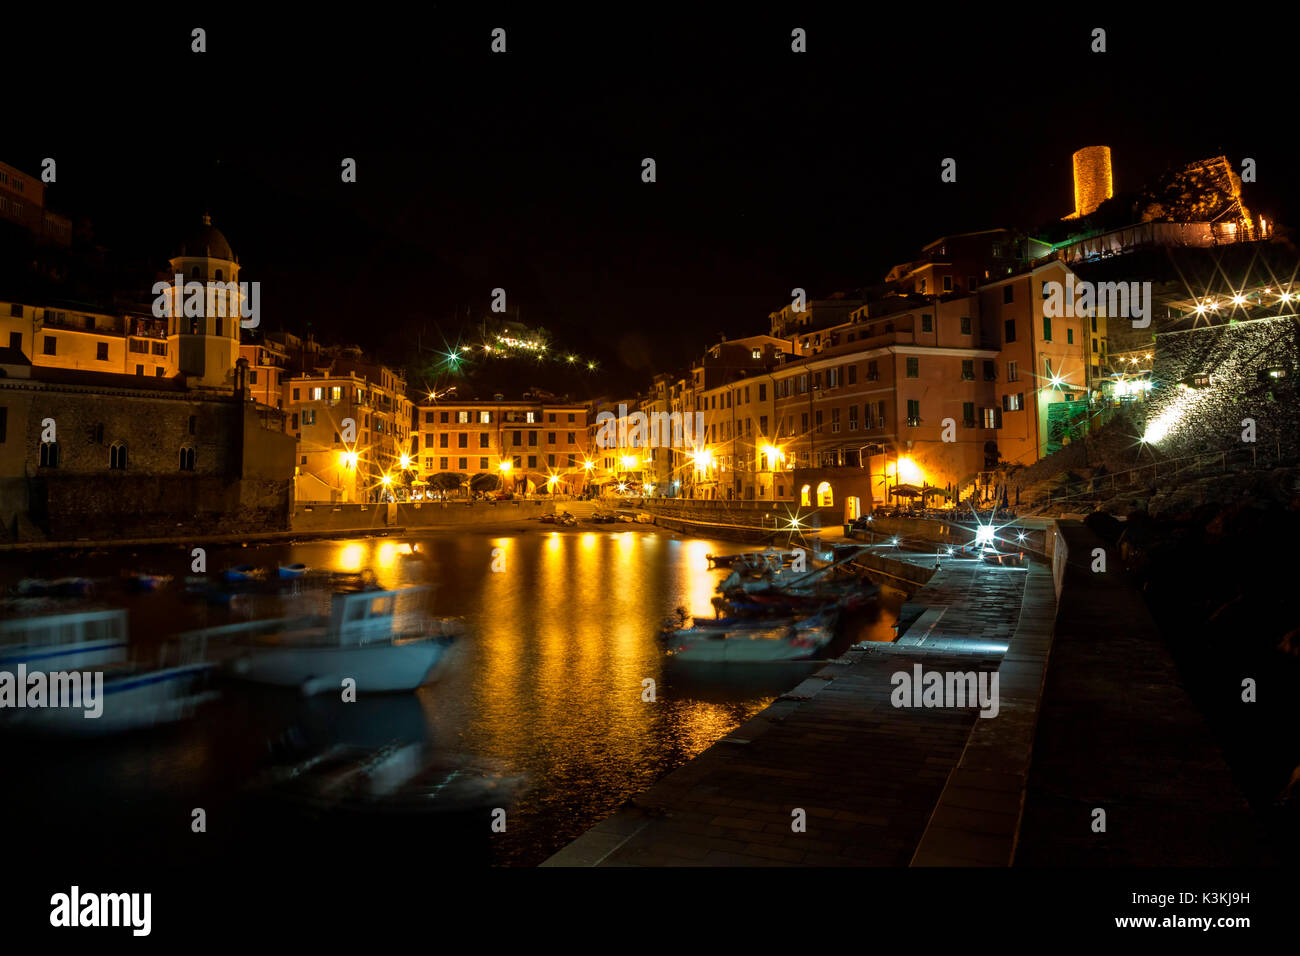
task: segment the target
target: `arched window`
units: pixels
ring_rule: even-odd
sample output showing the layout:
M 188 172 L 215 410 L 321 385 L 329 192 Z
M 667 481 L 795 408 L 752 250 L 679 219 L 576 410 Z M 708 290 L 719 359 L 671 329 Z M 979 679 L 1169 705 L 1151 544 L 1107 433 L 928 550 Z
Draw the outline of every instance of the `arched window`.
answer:
M 180 448 L 180 470 L 185 471 L 195 471 L 195 448 L 188 446 Z
M 811 506 L 810 496 L 811 486 L 806 483 L 801 489 L 801 506 Z
M 218 268 L 215 272 L 215 281 L 219 282 L 223 282 L 223 270 Z
M 818 507 L 829 507 L 833 505 L 833 496 L 831 486 L 828 482 L 823 481 L 819 485 L 817 489 Z
M 58 467 L 59 455 L 59 446 L 57 442 L 43 442 L 40 447 L 40 467 L 54 468 Z
M 110 448 L 110 470 L 125 470 L 127 467 L 127 445 L 123 442 L 119 441 L 113 443 Z

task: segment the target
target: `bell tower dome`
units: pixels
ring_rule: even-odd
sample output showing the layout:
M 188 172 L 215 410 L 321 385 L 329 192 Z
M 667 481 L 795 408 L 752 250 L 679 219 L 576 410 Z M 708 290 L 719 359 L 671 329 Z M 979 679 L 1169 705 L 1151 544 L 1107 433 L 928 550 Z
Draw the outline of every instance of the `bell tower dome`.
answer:
M 235 366 L 239 348 L 242 293 L 238 285 L 239 263 L 223 233 L 212 225 L 210 216 L 204 215 L 199 226 L 180 244 L 176 254 L 169 261 L 171 269 L 171 287 L 168 291 L 168 342 L 176 348 L 178 367 L 191 387 L 228 389 L 233 387 Z

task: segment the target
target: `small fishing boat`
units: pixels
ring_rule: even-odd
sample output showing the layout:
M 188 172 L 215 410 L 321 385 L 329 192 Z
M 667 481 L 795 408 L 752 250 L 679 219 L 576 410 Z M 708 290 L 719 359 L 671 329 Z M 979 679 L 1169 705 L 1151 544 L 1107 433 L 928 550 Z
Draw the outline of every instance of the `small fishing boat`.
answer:
M 183 720 L 193 715 L 201 704 L 218 696 L 208 685 L 214 665 L 201 659 L 194 645 L 170 645 L 164 652 L 179 651 L 176 661 L 150 668 L 127 661 L 127 612 L 123 609 L 37 616 L 0 623 L 0 636 L 20 638 L 0 648 L 0 671 L 25 675 L 25 684 L 38 672 L 67 689 L 75 687 L 76 705 L 5 708 L 0 711 L 0 726 L 41 734 L 93 736 L 138 730 Z M 55 682 L 49 679 L 52 697 Z M 87 685 L 93 678 L 97 689 Z
M 680 632 L 668 652 L 675 660 L 706 663 L 730 663 L 799 660 L 811 657 L 831 641 L 836 616 L 835 612 L 826 612 L 785 627 L 718 631 Z
M 91 610 L 68 614 L 50 614 L 0 621 L 0 670 L 12 671 L 22 664 L 30 671 L 73 670 L 100 668 L 124 659 L 128 642 L 126 612 L 121 610 Z
M 168 585 L 174 578 L 170 575 L 159 575 L 136 571 L 123 571 L 123 576 L 129 589 L 134 591 L 149 592 L 160 590 Z
M 265 576 L 264 570 L 249 564 L 242 564 L 227 568 L 224 572 L 224 578 L 227 582 L 234 583 L 262 580 Z
M 333 594 L 330 615 L 254 620 L 188 632 L 184 637 L 205 640 L 230 639 L 221 653 L 230 672 L 237 678 L 277 686 L 298 688 L 305 696 L 340 689 L 344 679 L 354 680 L 357 693 L 379 693 L 415 690 L 427 680 L 465 627 L 460 619 L 430 619 L 406 606 L 401 617 L 410 619 L 399 626 L 398 604 L 411 605 L 423 598 L 428 589 L 417 587 L 394 590 Z
M 287 565 L 281 564 L 278 567 L 278 577 L 282 579 L 294 579 L 303 577 L 308 571 L 308 566 L 302 563 L 296 563 Z
M 16 594 L 23 597 L 74 597 L 87 596 L 94 591 L 94 583 L 91 579 L 83 577 L 65 577 L 53 579 L 24 578 L 18 582 L 15 588 Z

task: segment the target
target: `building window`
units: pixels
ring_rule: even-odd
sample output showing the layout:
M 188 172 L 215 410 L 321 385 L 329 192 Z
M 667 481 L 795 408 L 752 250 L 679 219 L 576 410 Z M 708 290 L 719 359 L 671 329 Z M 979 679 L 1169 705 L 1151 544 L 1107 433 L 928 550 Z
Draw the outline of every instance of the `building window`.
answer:
M 56 337 L 47 335 L 43 337 L 43 353 L 47 355 L 56 355 L 57 342 Z
M 859 417 L 858 408 L 856 404 L 849 406 L 848 423 L 848 431 L 856 431 L 858 428 Z
M 554 445 L 556 442 L 556 432 L 547 432 L 547 445 Z
M 1002 407 L 1004 411 L 1018 411 L 1023 409 L 1023 393 L 1017 393 L 1013 394 L 1005 394 L 1002 398 Z
M 468 465 L 467 466 L 468 459 L 464 457 L 460 457 L 458 460 L 458 469 L 463 471 L 467 469 Z
M 961 379 L 964 381 L 973 381 L 975 377 L 973 368 L 974 360 L 969 359 L 961 360 Z
M 1007 364 L 1007 382 L 1013 382 L 1018 381 L 1018 363 L 1014 361 L 1009 361 Z
M 1092 352 L 1097 354 L 1098 350 L 1098 341 L 1095 337 L 1092 340 Z
M 945 275 L 942 280 L 943 284 L 943 292 L 949 292 L 953 291 L 953 279 L 951 276 Z
M 302 413 L 302 421 L 303 425 L 314 425 L 316 422 L 316 411 L 313 409 L 309 410 L 304 410 Z
M 479 434 L 479 448 L 488 448 L 489 446 L 490 437 L 488 433 L 484 432 Z
M 920 404 L 919 400 L 909 399 L 907 402 L 907 424 L 911 427 L 916 427 L 920 425 Z
M 535 430 L 528 433 L 528 445 L 531 447 L 536 447 L 538 443 L 538 434 Z
M 195 449 L 192 447 L 182 447 L 180 450 L 180 470 L 185 471 L 195 471 Z M 305 455 L 303 461 L 305 462 Z
M 576 413 L 569 413 L 567 419 L 570 424 L 576 422 Z
M 576 443 L 575 440 L 576 433 L 572 432 L 568 432 L 566 435 L 566 443 L 571 445 Z
M 975 425 L 975 406 L 973 402 L 964 402 L 962 406 L 963 422 L 963 426 L 967 428 L 973 428 Z
M 906 357 L 906 378 L 919 378 L 919 357 Z
M 1051 318 L 1048 316 L 1043 316 L 1043 340 L 1046 342 L 1052 342 L 1052 331 Z
M 1009 283 L 1004 287 L 1003 292 L 1004 304 L 1011 304 L 1014 300 L 1014 288 L 1012 284 Z
M 462 410 L 457 412 L 457 423 L 462 424 L 467 424 L 470 420 L 470 415 L 469 411 Z
M 996 381 L 996 365 L 994 360 L 983 360 L 983 373 L 984 381 L 989 382 Z
M 487 411 L 481 411 L 479 417 L 480 424 L 491 424 L 491 412 Z
M 152 354 L 158 356 L 167 356 L 167 343 L 163 342 L 153 342 L 151 345 Z
M 972 331 L 971 320 L 970 316 L 962 316 L 960 319 L 960 333 L 964 335 L 970 335 Z
M 867 381 L 877 381 L 879 377 L 878 367 L 878 363 L 876 360 L 872 360 L 867 363 L 867 373 L 866 377 Z
M 448 465 L 449 459 L 446 457 L 439 457 L 439 468 L 441 471 L 445 471 L 448 469 Z
M 108 343 L 101 342 L 96 344 L 96 359 L 99 361 L 107 361 L 109 357 L 108 354 Z
M 1072 345 L 1074 341 L 1074 334 L 1072 329 L 1067 328 L 1067 344 Z
M 922 314 L 921 319 L 921 332 L 928 333 L 933 331 L 933 318 L 932 314 Z
M 479 457 L 479 471 L 486 471 L 489 467 L 489 459 L 485 457 Z
M 534 455 L 530 455 L 528 458 L 528 469 L 536 469 L 537 465 L 537 457 Z
M 125 443 L 119 441 L 113 443 L 110 448 L 110 470 L 125 470 L 127 466 L 127 447 Z
M 1016 328 L 1014 319 L 1007 319 L 1004 324 L 1004 339 L 1005 343 L 1012 343 L 1016 341 Z
M 815 413 L 815 422 L 816 432 L 821 433 L 823 432 L 823 411 L 819 409 Z
M 54 468 L 58 467 L 59 459 L 59 446 L 57 442 L 43 442 L 40 447 L 40 459 L 39 463 L 40 467 L 50 468 Z
M 838 433 L 840 430 L 840 408 L 833 408 L 831 411 L 831 429 L 832 433 Z
M 445 411 L 439 413 L 440 415 L 439 420 L 441 424 L 447 424 L 449 421 L 449 413 Z
M 996 429 L 1001 427 L 1001 410 L 997 408 L 985 408 L 983 417 L 984 419 L 984 427 L 987 429 Z
M 439 434 L 439 448 L 445 448 L 449 447 L 449 435 L 445 432 Z
M 1091 318 L 1091 331 L 1096 334 L 1097 331 L 1097 318 L 1094 314 Z

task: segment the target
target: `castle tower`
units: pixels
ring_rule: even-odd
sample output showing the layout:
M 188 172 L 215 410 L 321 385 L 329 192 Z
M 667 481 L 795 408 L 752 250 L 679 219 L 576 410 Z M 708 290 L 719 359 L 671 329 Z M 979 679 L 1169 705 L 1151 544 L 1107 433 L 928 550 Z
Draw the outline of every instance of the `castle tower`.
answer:
M 1075 208 L 1073 214 L 1065 218 L 1076 218 L 1090 214 L 1104 201 L 1113 197 L 1113 182 L 1110 150 L 1108 146 L 1091 146 L 1080 149 L 1073 154 L 1073 172 Z
M 170 259 L 171 276 L 182 275 L 184 286 L 178 293 L 174 277 L 167 292 L 168 348 L 176 348 L 179 369 L 192 387 L 229 389 L 234 387 L 235 362 L 238 357 L 242 298 L 237 283 L 240 265 L 224 235 L 212 225 L 210 217 L 204 214 L 200 227 L 181 243 L 177 255 Z

